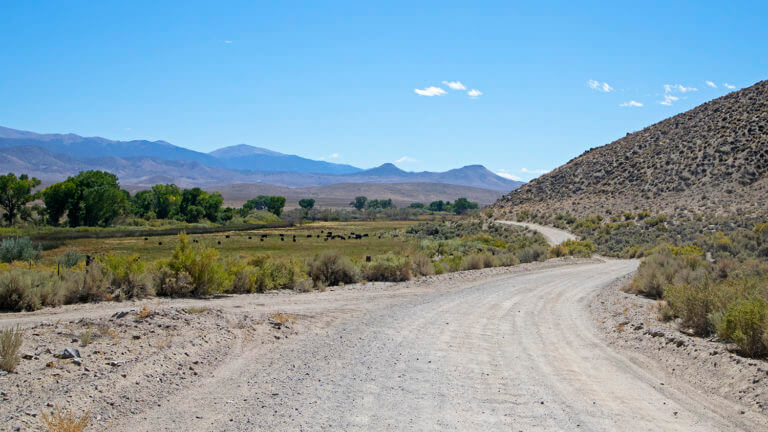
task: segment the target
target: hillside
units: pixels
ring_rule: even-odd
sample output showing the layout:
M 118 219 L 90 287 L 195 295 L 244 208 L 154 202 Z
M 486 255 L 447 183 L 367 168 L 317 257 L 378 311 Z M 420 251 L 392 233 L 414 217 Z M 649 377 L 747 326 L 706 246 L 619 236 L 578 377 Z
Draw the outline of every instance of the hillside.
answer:
M 547 213 L 568 212 L 579 215 L 642 209 L 672 213 L 707 213 L 730 214 L 737 212 L 767 213 L 768 196 L 768 81 L 762 81 L 752 86 L 706 103 L 601 147 L 591 149 L 568 163 L 506 195 L 493 206 L 500 212 L 513 213 L 526 209 Z

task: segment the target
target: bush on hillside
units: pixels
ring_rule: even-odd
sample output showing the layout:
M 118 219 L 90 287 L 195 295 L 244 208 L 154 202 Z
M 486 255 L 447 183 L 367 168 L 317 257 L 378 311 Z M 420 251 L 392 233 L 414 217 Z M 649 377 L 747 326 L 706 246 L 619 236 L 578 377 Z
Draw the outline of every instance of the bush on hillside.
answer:
M 750 357 L 762 356 L 768 353 L 768 302 L 761 297 L 753 297 L 734 303 L 729 306 L 717 328 L 719 336 L 735 343 L 743 354 Z

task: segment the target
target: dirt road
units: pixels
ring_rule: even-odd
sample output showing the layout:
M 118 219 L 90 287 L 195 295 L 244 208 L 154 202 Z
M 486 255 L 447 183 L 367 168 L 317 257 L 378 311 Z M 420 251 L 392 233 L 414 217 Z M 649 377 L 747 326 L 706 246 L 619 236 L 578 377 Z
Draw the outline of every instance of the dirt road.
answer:
M 510 221 L 496 221 L 496 223 L 520 226 L 525 227 L 540 232 L 547 240 L 552 245 L 557 245 L 568 240 L 577 240 L 576 236 L 566 231 L 551 227 L 530 223 Z
M 740 422 L 737 407 L 692 391 L 681 383 L 661 382 L 652 370 L 642 370 L 604 345 L 594 334 L 586 306 L 595 291 L 638 266 L 636 261 L 612 261 L 604 263 L 576 265 L 522 273 L 370 305 L 316 333 L 306 334 L 267 352 L 255 349 L 199 385 L 179 393 L 160 406 L 118 426 L 123 430 L 570 430 L 756 430 L 757 425 Z
M 151 348 L 123 366 L 93 376 L 63 364 L 54 377 L 60 392 L 63 379 L 84 380 L 75 396 L 100 419 L 102 429 L 131 431 L 183 430 L 192 431 L 231 430 L 636 430 L 766 430 L 768 420 L 757 412 L 740 413 L 742 407 L 716 396 L 704 394 L 663 372 L 665 366 L 637 353 L 626 357 L 609 347 L 598 334 L 588 307 L 598 290 L 636 269 L 638 261 L 561 260 L 509 268 L 437 276 L 427 281 L 348 287 L 325 293 L 236 296 L 217 300 L 164 300 L 152 304 L 162 320 L 175 318 L 172 308 L 201 302 L 220 312 L 183 317 L 191 322 L 215 319 L 186 343 L 180 335 L 194 333 L 181 328 L 169 349 Z M 240 337 L 226 323 L 277 310 L 298 315 L 294 333 L 270 331 Z M 42 320 L 57 321 L 113 312 L 126 305 L 80 305 L 54 312 L 0 316 L 0 323 L 21 322 L 25 327 Z M 213 362 L 193 363 L 201 375 L 177 377 L 198 354 L 201 340 L 218 353 Z M 40 409 L 52 396 L 21 393 L 16 397 L 29 399 L 13 411 Z M 164 336 L 150 329 L 138 340 L 119 343 L 149 343 Z M 86 365 L 97 362 L 95 349 L 85 357 Z M 17 421 L 10 411 L 6 418 Z

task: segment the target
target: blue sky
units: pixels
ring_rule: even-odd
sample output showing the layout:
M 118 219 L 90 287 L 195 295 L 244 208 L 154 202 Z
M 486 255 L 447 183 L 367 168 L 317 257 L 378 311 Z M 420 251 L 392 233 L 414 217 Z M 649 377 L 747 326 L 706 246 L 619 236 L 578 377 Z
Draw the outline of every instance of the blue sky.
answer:
M 407 170 L 442 170 L 479 162 L 494 171 L 527 180 L 582 153 L 706 101 L 768 78 L 768 2 L 530 2 L 378 2 L 271 2 L 9 2 L 0 3 L 0 125 L 39 132 L 66 132 L 117 139 L 160 139 L 201 151 L 241 143 L 368 168 L 390 161 Z

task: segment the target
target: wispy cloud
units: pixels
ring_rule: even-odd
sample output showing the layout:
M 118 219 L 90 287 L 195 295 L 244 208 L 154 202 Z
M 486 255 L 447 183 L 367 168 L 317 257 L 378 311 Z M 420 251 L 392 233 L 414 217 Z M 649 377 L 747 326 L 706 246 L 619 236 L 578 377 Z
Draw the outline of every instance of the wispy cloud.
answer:
M 678 91 L 682 93 L 684 93 L 698 91 L 698 89 L 693 87 L 687 87 L 679 84 L 669 85 L 671 84 L 666 84 L 664 85 L 665 93 L 670 93 L 674 91 Z
M 472 89 L 466 93 L 466 94 L 472 98 L 476 98 L 482 95 L 483 93 L 480 91 L 476 89 Z
M 727 88 L 732 90 L 736 88 L 737 87 L 728 83 L 724 83 L 723 86 Z
M 466 90 L 466 86 L 462 83 L 459 81 L 443 81 L 442 83 L 450 88 L 450 89 L 455 90 Z
M 223 42 L 226 44 L 231 44 L 234 42 L 231 40 L 224 40 Z
M 633 100 L 630 100 L 630 101 L 620 104 L 621 107 L 642 107 L 643 105 L 644 104 Z
M 521 170 L 519 170 L 523 173 L 538 174 L 544 174 L 549 172 L 549 170 L 543 169 L 533 169 L 521 168 Z
M 415 93 L 421 96 L 430 96 L 428 97 L 445 95 L 446 91 L 439 87 L 431 86 L 423 89 L 414 89 Z
M 495 173 L 497 175 L 504 178 L 511 180 L 518 181 L 522 181 L 522 178 L 513 174 L 508 171 L 504 169 L 500 169 L 499 171 Z
M 606 82 L 602 82 L 602 83 L 596 80 L 591 79 L 586 82 L 591 89 L 603 92 L 611 92 L 615 89 Z
M 409 163 L 416 162 L 416 160 L 412 158 L 407 156 L 403 156 L 395 161 L 395 163 Z
M 659 102 L 660 104 L 668 106 L 671 106 L 673 102 L 678 101 L 679 97 L 668 94 L 664 94 L 664 100 Z
M 718 88 L 716 84 L 714 82 L 710 81 L 705 81 L 706 85 L 707 85 L 712 88 Z

